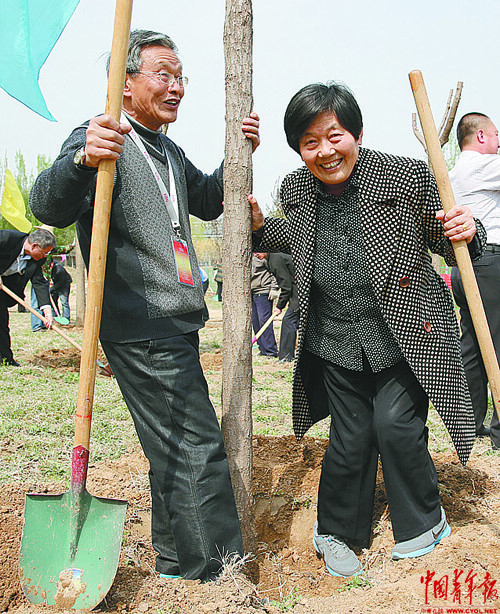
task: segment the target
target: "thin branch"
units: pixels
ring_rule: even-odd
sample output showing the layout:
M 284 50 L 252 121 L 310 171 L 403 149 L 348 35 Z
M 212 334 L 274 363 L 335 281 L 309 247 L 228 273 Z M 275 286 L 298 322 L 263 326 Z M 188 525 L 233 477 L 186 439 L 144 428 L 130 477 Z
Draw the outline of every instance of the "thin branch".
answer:
M 449 113 L 448 120 L 444 129 L 440 137 L 440 143 L 441 147 L 448 142 L 449 137 L 455 118 L 458 107 L 461 97 L 463 86 L 463 82 L 459 81 L 457 85 L 453 102 Z
M 424 137 L 418 128 L 417 123 L 416 117 L 416 113 L 412 113 L 412 123 L 413 131 L 416 137 L 423 147 L 426 153 L 427 153 L 427 151 Z
M 438 135 L 440 135 L 441 134 L 443 130 L 449 115 L 453 93 L 453 89 L 450 89 L 448 98 L 447 102 L 440 126 L 439 125 Z

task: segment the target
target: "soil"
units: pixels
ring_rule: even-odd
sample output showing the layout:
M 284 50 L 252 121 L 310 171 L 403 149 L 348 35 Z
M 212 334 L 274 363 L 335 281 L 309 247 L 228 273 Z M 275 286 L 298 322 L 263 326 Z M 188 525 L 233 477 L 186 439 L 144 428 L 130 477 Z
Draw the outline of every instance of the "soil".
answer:
M 325 440 L 306 438 L 299 444 L 293 437 L 254 437 L 254 482 L 256 522 L 259 545 L 255 554 L 257 575 L 252 582 L 240 569 L 228 567 L 219 581 L 204 584 L 185 580 L 162 580 L 154 571 L 154 554 L 150 542 L 150 506 L 146 460 L 138 448 L 116 460 L 90 465 L 87 488 L 93 495 L 127 499 L 129 504 L 120 561 L 115 580 L 105 599 L 94 611 L 112 614 L 242 614 L 291 611 L 297 614 L 322 614 L 326 612 L 366 614 L 402 614 L 441 611 L 460 603 L 475 612 L 496 612 L 500 608 L 495 583 L 500 577 L 499 539 L 500 533 L 500 480 L 498 455 L 474 455 L 465 470 L 452 453 L 435 454 L 434 459 L 438 472 L 443 504 L 453 531 L 433 552 L 422 558 L 396 562 L 389 560 L 393 543 L 383 484 L 379 475 L 374 516 L 374 539 L 370 549 L 359 553 L 366 572 L 359 581 L 335 578 L 326 573 L 311 544 L 312 527 L 315 520 L 320 465 L 325 446 Z M 32 491 L 50 493 L 62 492 L 60 486 L 48 484 L 2 484 L 0 494 L 0 612 L 31 614 L 47 612 L 47 608 L 27 604 L 19 585 L 18 555 L 23 521 L 24 493 Z M 454 573 L 461 575 L 452 592 Z M 472 584 L 466 581 L 468 572 L 475 574 Z
M 442 501 L 453 532 L 433 552 L 422 558 L 394 562 L 389 558 L 394 543 L 381 473 L 378 478 L 373 524 L 373 541 L 370 549 L 358 553 L 366 572 L 356 580 L 335 578 L 326 573 L 323 562 L 316 557 L 311 541 L 316 512 L 318 483 L 326 440 L 306 437 L 300 444 L 291 436 L 274 437 L 256 436 L 254 440 L 254 482 L 257 546 L 253 562 L 242 568 L 227 566 L 219 580 L 206 584 L 180 579 L 163 581 L 154 570 L 155 554 L 151 546 L 149 489 L 146 460 L 138 447 L 116 460 L 90 464 L 87 489 L 93 495 L 127 500 L 129 504 L 119 565 L 114 582 L 105 599 L 94 611 L 109 614 L 254 614 L 288 612 L 296 614 L 440 614 L 452 610 L 482 614 L 500 612 L 497 581 L 500 577 L 500 467 L 498 453 L 487 453 L 487 443 L 478 439 L 467 467 L 463 469 L 452 451 L 432 454 L 438 472 Z M 28 475 L 24 483 L 1 484 L 0 492 L 0 614 L 46 614 L 50 609 L 28 603 L 21 590 L 19 580 L 19 552 L 24 512 L 24 497 L 27 492 L 61 493 L 61 485 L 30 482 Z M 31 360 L 58 370 L 79 371 L 79 351 L 72 348 L 39 351 Z M 202 365 L 207 370 L 218 371 L 223 368 L 220 348 L 201 354 Z M 281 369 L 277 362 L 267 362 L 265 371 Z M 210 319 L 206 330 L 220 326 L 220 320 Z M 0 448 L 0 461 L 9 450 Z

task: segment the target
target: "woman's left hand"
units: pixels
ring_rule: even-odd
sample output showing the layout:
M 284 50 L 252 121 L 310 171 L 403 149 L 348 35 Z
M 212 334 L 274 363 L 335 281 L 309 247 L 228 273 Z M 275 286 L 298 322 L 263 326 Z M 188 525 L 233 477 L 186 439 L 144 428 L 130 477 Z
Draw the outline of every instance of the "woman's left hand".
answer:
M 465 240 L 467 244 L 472 240 L 476 233 L 476 227 L 474 218 L 469 208 L 459 205 L 455 205 L 446 215 L 442 209 L 436 213 L 436 218 L 442 221 L 445 231 L 444 235 L 452 241 L 456 241 Z

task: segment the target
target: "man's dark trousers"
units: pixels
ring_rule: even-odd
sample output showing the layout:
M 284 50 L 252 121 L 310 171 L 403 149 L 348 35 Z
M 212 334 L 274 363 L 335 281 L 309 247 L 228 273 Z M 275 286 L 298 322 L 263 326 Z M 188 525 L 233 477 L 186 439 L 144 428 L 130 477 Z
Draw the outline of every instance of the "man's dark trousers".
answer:
M 280 360 L 292 361 L 294 359 L 298 326 L 299 322 L 299 311 L 289 306 L 282 320 L 280 336 L 279 355 Z
M 452 287 L 455 300 L 460 309 L 461 345 L 462 358 L 473 405 L 476 427 L 476 434 L 483 425 L 488 406 L 488 381 L 472 320 L 458 268 L 454 267 L 452 271 Z M 497 359 L 500 359 L 500 246 L 495 246 L 495 252 L 490 251 L 493 247 L 487 246 L 484 255 L 480 260 L 473 263 L 474 270 L 496 353 Z M 490 435 L 493 445 L 500 448 L 500 427 L 495 410 L 492 417 Z
M 150 479 L 152 498 L 152 539 L 154 548 L 158 553 L 156 568 L 160 573 L 183 576 L 190 579 L 210 579 L 219 571 L 224 555 L 235 553 L 242 555 L 242 540 L 222 436 L 199 360 L 197 331 L 188 334 L 162 339 L 130 343 L 112 343 L 103 341 L 102 346 L 133 418 L 141 444 L 150 463 Z
M 11 348 L 11 341 L 9 327 L 9 314 L 8 307 L 11 303 L 10 298 L 0 289 L 0 363 L 5 360 L 8 363 L 12 363 L 14 360 L 13 354 Z
M 252 294 L 252 322 L 254 333 L 257 334 L 260 329 L 272 315 L 272 308 L 273 302 L 269 300 L 267 292 L 260 294 Z M 278 353 L 272 322 L 259 338 L 257 342 L 261 355 L 272 356 L 277 357 Z

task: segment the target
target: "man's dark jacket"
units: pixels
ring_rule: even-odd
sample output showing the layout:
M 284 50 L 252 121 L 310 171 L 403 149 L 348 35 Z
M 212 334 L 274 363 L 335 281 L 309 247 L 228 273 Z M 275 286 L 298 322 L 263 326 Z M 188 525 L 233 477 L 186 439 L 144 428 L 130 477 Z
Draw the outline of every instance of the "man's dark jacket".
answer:
M 55 262 L 51 271 L 51 278 L 53 285 L 51 289 L 51 294 L 62 295 L 68 295 L 70 291 L 70 287 L 72 282 L 72 278 L 63 265 Z
M 39 305 L 49 305 L 49 285 L 42 272 L 42 266 L 46 258 L 36 261 L 31 258 L 27 262 L 25 269 L 21 275 L 17 273 L 2 277 L 2 283 L 23 299 L 24 295 L 24 289 L 28 281 L 31 280 Z M 0 275 L 11 266 L 20 254 L 28 234 L 13 230 L 0 230 Z M 17 302 L 2 292 L 5 305 L 12 306 Z
M 291 255 L 280 253 L 269 253 L 267 259 L 269 269 L 276 279 L 281 291 L 280 296 L 275 306 L 283 311 L 288 303 L 292 311 L 298 311 L 299 307 L 297 287 L 295 279 L 295 271 Z

